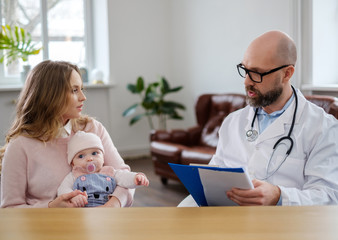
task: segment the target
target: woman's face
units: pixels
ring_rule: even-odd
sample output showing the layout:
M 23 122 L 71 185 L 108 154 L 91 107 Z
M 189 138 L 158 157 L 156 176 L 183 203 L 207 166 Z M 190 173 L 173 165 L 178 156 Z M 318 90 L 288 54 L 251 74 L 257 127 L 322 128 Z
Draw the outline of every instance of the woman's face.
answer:
M 71 87 L 71 91 L 68 96 L 69 96 L 69 103 L 63 116 L 64 125 L 70 119 L 72 119 L 80 117 L 83 106 L 83 102 L 87 99 L 86 98 L 83 92 L 83 87 L 82 80 L 79 74 L 74 70 L 73 70 L 71 74 L 70 81 Z

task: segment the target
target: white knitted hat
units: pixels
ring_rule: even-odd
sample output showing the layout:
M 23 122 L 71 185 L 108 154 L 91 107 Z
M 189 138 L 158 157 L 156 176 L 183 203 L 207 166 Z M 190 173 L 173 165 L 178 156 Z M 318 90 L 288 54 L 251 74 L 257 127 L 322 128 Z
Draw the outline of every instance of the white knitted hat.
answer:
M 96 135 L 94 133 L 79 131 L 74 134 L 74 135 L 70 140 L 68 143 L 68 147 L 67 151 L 68 157 L 68 162 L 70 165 L 75 155 L 79 152 L 86 149 L 91 148 L 97 148 L 101 150 L 104 154 L 104 151 L 101 139 Z

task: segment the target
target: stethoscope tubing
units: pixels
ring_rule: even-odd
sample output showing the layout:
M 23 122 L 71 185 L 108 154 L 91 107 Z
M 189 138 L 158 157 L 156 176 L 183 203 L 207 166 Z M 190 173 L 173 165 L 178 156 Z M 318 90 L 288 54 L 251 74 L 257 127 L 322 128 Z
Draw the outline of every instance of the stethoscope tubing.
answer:
M 281 138 L 277 140 L 273 147 L 273 151 L 269 160 L 266 172 L 266 177 L 260 180 L 266 180 L 279 170 L 283 163 L 284 163 L 291 152 L 293 148 L 293 144 L 294 144 L 293 140 L 291 137 L 295 123 L 297 111 L 298 109 L 298 97 L 295 88 L 291 85 L 295 98 L 295 107 L 291 125 L 287 136 L 281 137 Z M 279 165 L 272 173 L 268 173 L 270 165 L 271 165 L 271 161 L 273 157 L 277 147 L 283 140 L 286 140 L 290 141 L 290 145 L 283 160 Z M 258 108 L 256 108 L 254 117 L 253 118 L 251 125 L 251 129 L 246 132 L 246 137 L 248 141 L 252 142 L 256 140 L 258 136 L 258 132 L 257 131 L 253 129 L 255 120 L 258 114 Z

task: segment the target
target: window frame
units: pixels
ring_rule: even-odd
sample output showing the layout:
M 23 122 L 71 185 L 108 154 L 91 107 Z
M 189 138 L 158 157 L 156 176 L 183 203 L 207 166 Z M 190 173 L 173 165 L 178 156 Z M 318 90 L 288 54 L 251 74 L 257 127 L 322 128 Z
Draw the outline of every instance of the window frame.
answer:
M 93 46 L 94 48 L 93 29 L 92 24 L 94 15 L 92 11 L 93 7 L 93 0 L 82 0 L 84 8 L 84 23 L 85 27 L 84 32 L 84 40 L 86 55 L 85 65 L 88 73 L 94 68 L 95 64 L 94 51 Z M 49 59 L 49 49 L 48 42 L 49 44 L 48 35 L 48 26 L 47 5 L 47 1 L 43 0 L 40 0 L 41 29 L 41 40 L 43 49 L 42 52 L 42 56 L 43 60 Z M 19 77 L 11 77 L 5 76 L 4 63 L 0 63 L 0 88 L 6 88 L 10 86 L 15 86 L 13 87 L 22 86 L 22 83 Z M 2 7 L 0 3 L 0 19 L 2 19 Z

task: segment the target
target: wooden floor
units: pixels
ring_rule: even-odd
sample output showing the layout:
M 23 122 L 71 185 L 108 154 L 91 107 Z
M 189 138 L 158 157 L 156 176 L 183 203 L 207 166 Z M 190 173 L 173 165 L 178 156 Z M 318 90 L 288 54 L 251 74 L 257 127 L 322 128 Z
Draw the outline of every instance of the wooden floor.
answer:
M 136 172 L 142 172 L 146 174 L 151 184 L 147 187 L 143 187 L 137 188 L 134 196 L 134 200 L 133 207 L 157 207 L 176 206 L 189 194 L 185 188 L 180 182 L 169 180 L 167 185 L 162 184 L 159 176 L 155 175 L 152 160 L 148 157 L 144 157 L 142 158 L 126 160 L 125 162 L 131 167 L 131 171 Z

